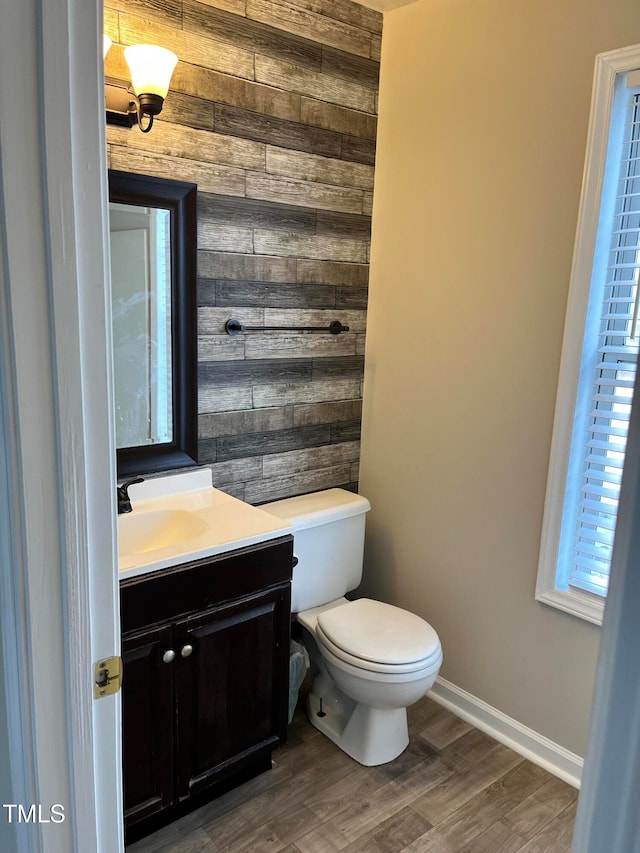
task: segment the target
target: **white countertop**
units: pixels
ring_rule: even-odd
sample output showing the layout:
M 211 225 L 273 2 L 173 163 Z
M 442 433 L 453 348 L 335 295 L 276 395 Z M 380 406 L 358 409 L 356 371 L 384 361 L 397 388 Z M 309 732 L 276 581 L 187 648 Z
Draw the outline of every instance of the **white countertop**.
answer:
M 118 515 L 119 578 L 124 579 L 175 566 L 203 558 L 217 555 L 280 537 L 294 531 L 288 522 L 212 487 L 210 469 L 201 470 L 147 480 L 129 488 L 133 512 Z

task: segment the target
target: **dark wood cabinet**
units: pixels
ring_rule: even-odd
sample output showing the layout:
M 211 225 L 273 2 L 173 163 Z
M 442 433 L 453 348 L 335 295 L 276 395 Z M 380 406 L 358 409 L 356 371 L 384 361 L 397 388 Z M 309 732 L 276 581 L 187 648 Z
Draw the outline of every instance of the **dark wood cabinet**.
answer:
M 170 666 L 162 661 L 162 657 L 171 646 L 171 627 L 164 625 L 123 636 L 122 655 L 126 686 L 123 690 L 123 753 L 125 757 L 123 772 L 126 805 L 125 816 L 129 824 L 155 814 L 170 805 L 174 773 L 173 694 L 173 677 Z
M 122 653 L 124 669 L 122 696 L 125 823 L 129 842 L 202 802 L 269 767 L 272 750 L 286 738 L 292 549 L 291 536 L 274 541 L 121 582 Z
M 175 626 L 181 649 L 194 650 L 176 670 L 177 691 L 178 795 L 180 800 L 204 789 L 231 766 L 235 767 L 249 763 L 256 753 L 273 750 L 286 735 L 282 728 L 282 682 L 273 675 L 278 668 L 281 645 L 281 627 L 289 618 L 285 590 L 277 588 L 183 620 Z

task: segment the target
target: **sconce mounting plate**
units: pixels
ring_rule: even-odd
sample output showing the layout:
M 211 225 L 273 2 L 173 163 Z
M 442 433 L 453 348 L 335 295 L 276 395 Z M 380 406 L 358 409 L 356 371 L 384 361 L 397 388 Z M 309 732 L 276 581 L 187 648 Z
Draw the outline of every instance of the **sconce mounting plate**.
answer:
M 110 81 L 105 83 L 106 111 L 106 122 L 109 124 L 131 129 L 138 121 L 134 97 L 126 85 L 119 83 Z

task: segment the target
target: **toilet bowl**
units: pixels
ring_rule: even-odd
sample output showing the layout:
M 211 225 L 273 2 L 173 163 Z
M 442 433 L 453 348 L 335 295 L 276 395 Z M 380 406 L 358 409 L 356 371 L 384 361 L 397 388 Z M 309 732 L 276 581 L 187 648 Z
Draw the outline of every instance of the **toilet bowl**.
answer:
M 394 760 L 409 743 L 406 708 L 422 697 L 434 683 L 442 662 L 442 651 L 437 633 L 425 620 L 398 607 L 369 599 L 346 600 L 345 593 L 358 587 L 362 574 L 365 514 L 371 506 L 365 498 L 339 488 L 263 505 L 263 509 L 289 521 L 294 527 L 294 552 L 298 559 L 292 582 L 292 611 L 304 629 L 305 643 L 317 671 L 306 706 L 312 724 L 358 762 L 371 767 Z
M 306 631 L 308 640 L 315 642 L 310 651 L 319 671 L 308 700 L 308 710 L 312 723 L 359 763 L 370 767 L 394 760 L 409 743 L 406 708 L 424 695 L 435 681 L 442 661 L 441 647 L 436 633 L 426 622 L 401 609 L 368 599 L 361 599 L 351 602 L 344 598 L 296 615 Z M 389 643 L 386 650 L 380 641 L 385 635 Z M 401 634 L 400 638 L 389 628 L 390 624 Z M 381 623 L 386 623 L 387 630 L 381 630 Z

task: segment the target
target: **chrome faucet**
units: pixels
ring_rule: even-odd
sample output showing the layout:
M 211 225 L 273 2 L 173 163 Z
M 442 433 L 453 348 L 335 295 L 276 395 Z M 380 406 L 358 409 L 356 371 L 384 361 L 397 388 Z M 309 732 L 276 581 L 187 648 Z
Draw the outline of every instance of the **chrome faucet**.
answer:
M 131 501 L 128 494 L 128 490 L 131 485 L 141 483 L 145 480 L 141 476 L 133 479 L 126 481 L 117 488 L 118 514 L 128 513 L 132 511 Z

